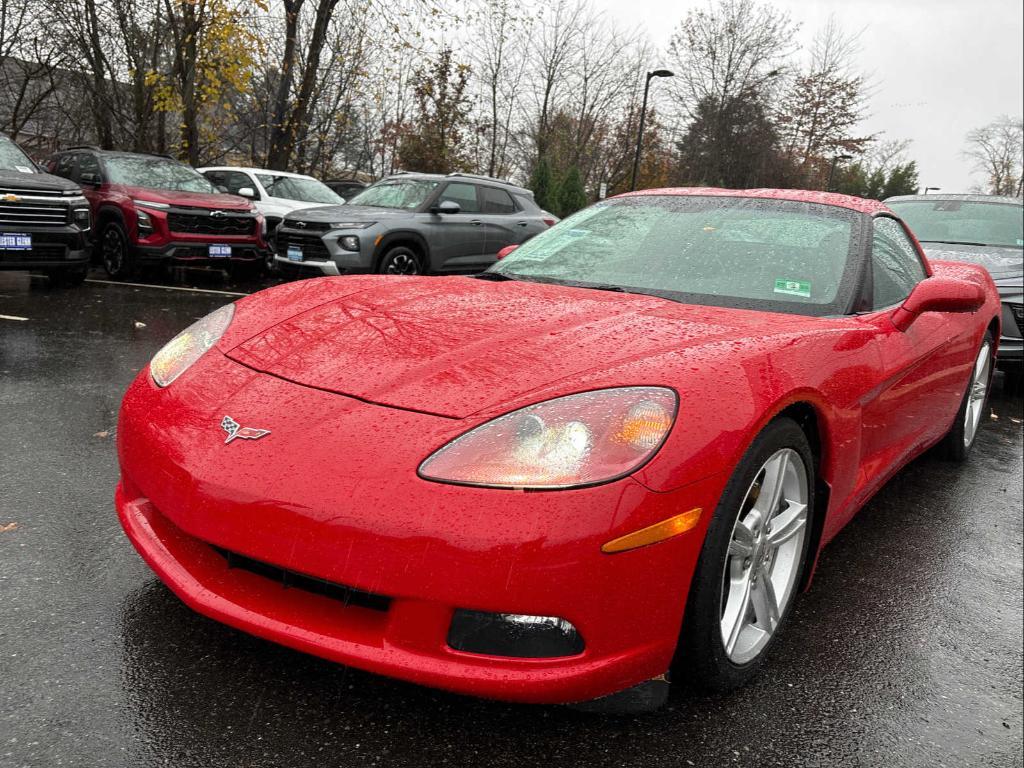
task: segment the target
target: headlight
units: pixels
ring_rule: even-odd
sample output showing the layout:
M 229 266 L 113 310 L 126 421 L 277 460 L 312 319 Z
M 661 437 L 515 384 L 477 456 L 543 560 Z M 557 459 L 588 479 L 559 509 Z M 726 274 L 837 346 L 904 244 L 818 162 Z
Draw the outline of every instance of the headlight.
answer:
M 343 222 L 331 223 L 331 229 L 364 229 L 374 225 L 377 222 Z
M 137 206 L 143 206 L 158 209 L 168 209 L 172 206 L 166 203 L 145 200 L 133 199 L 132 202 Z
M 158 386 L 165 387 L 169 385 L 192 365 L 219 340 L 230 324 L 234 310 L 234 304 L 228 304 L 214 311 L 182 331 L 157 352 L 150 363 L 151 376 Z
M 343 236 L 338 239 L 339 245 L 345 250 L 358 252 L 360 248 L 359 237 L 352 235 L 346 235 L 348 236 Z
M 428 457 L 419 468 L 420 477 L 435 481 L 504 488 L 569 488 L 611 481 L 635 471 L 653 456 L 663 443 L 674 422 L 678 401 L 675 391 L 660 387 L 625 387 L 592 391 L 558 398 L 517 410 L 481 425 L 452 441 Z
M 73 221 L 81 230 L 86 230 L 90 229 L 91 223 L 90 209 L 86 207 L 74 209 L 72 213 Z
M 143 236 L 153 233 L 153 226 L 151 218 L 148 213 L 141 211 L 136 211 L 138 228 L 140 232 Z

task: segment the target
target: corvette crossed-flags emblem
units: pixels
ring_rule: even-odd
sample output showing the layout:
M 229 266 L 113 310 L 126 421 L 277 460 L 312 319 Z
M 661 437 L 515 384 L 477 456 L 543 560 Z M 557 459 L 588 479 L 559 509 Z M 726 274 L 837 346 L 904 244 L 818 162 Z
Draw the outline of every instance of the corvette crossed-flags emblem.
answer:
M 270 430 L 247 427 L 242 427 L 233 419 L 229 416 L 224 416 L 221 423 L 221 428 L 228 434 L 224 444 L 232 442 L 236 438 L 255 440 L 260 438 L 270 433 Z

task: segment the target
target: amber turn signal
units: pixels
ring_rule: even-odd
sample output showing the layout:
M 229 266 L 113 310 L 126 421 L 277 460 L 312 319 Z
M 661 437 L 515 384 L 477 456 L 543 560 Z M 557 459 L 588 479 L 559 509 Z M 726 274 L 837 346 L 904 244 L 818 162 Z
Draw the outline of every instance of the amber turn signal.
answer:
M 601 548 L 602 552 L 608 554 L 623 552 L 663 541 L 686 532 L 695 527 L 698 522 L 702 512 L 702 508 L 695 508 L 655 524 L 620 537 L 606 543 Z

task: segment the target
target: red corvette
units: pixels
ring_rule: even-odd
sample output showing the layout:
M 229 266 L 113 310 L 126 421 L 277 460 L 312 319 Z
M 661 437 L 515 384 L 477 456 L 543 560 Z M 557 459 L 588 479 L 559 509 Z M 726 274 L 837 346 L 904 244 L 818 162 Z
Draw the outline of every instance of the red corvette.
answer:
M 115 505 L 130 540 L 163 581 L 195 610 L 247 632 L 345 664 L 463 693 L 526 702 L 599 702 L 605 708 L 641 709 L 665 700 L 669 666 L 706 688 L 725 691 L 750 679 L 768 652 L 823 547 L 900 467 L 937 442 L 955 459 L 964 459 L 980 426 L 999 331 L 999 295 L 982 267 L 927 262 L 911 232 L 882 204 L 824 193 L 690 189 L 650 191 L 616 198 L 582 211 L 525 244 L 482 275 L 444 278 L 344 277 L 289 283 L 219 309 L 173 338 L 131 385 L 123 401 L 117 440 L 122 474 Z

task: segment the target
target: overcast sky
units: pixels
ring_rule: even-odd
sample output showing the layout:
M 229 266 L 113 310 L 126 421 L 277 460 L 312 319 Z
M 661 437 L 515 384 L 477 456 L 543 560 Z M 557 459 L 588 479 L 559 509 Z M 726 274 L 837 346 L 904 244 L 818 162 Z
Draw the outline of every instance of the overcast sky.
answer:
M 801 41 L 806 43 L 832 14 L 846 31 L 861 31 L 861 68 L 876 84 L 866 125 L 867 133 L 884 132 L 886 138 L 911 139 L 910 156 L 918 162 L 921 186 L 936 186 L 950 192 L 964 191 L 982 179 L 962 155 L 965 133 L 1004 114 L 1019 118 L 1024 112 L 1024 4 L 1019 0 L 773 0 L 772 5 L 788 12 L 801 26 Z M 642 24 L 655 44 L 663 49 L 688 8 L 704 4 L 707 0 L 596 0 L 624 24 Z

